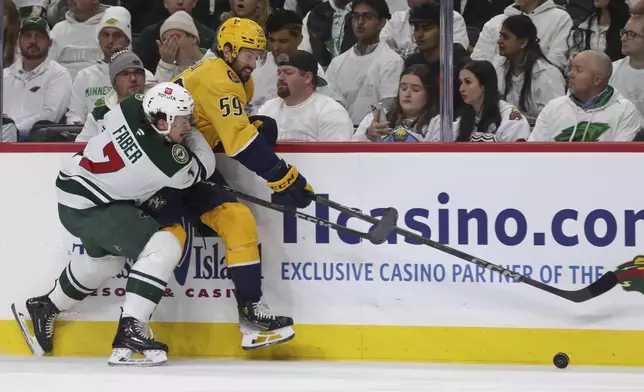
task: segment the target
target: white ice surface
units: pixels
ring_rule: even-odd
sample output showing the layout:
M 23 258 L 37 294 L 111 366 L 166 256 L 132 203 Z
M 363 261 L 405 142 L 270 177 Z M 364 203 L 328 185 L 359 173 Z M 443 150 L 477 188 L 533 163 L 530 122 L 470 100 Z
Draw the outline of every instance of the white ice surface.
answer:
M 109 368 L 105 358 L 58 358 L 0 357 L 0 391 L 12 391 L 29 392 L 33 391 L 90 392 L 166 391 L 179 392 L 226 391 L 244 392 L 293 391 L 303 392 L 332 391 L 369 391 L 496 392 L 591 392 L 644 391 L 644 370 L 637 368 L 570 367 L 564 370 L 546 366 L 499 366 L 371 363 L 214 360 L 178 360 L 173 358 L 164 366 L 153 368 Z

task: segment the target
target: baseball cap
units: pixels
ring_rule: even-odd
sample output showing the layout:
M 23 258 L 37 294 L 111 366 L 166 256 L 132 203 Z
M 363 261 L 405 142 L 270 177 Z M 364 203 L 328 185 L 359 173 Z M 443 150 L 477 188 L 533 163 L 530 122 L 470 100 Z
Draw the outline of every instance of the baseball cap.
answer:
M 20 30 L 26 29 L 28 28 L 39 29 L 43 31 L 49 36 L 49 27 L 47 21 L 43 18 L 36 15 L 32 15 L 22 20 Z
M 111 82 L 114 83 L 116 76 L 122 72 L 127 69 L 137 69 L 145 72 L 145 69 L 140 59 L 137 55 L 132 52 L 128 50 L 122 50 L 113 54 L 110 59 L 109 66 L 109 73 Z
M 319 66 L 315 57 L 309 52 L 301 50 L 299 50 L 289 53 L 283 53 L 279 55 L 276 60 L 278 66 L 292 66 L 306 72 L 311 72 L 315 77 L 316 83 L 316 87 L 322 87 L 328 85 L 327 81 L 318 76 L 318 68 Z

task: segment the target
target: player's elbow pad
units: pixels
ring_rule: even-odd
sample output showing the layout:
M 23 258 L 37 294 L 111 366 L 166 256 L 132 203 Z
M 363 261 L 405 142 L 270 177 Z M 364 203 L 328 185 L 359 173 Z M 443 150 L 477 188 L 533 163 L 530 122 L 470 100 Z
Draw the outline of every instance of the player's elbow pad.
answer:
M 280 160 L 272 150 L 265 138 L 258 134 L 257 133 L 254 137 L 253 141 L 247 145 L 245 149 L 237 153 L 234 158 L 250 170 L 254 172 L 261 177 L 268 181 L 274 181 L 274 178 L 269 178 L 271 170 L 279 164 Z

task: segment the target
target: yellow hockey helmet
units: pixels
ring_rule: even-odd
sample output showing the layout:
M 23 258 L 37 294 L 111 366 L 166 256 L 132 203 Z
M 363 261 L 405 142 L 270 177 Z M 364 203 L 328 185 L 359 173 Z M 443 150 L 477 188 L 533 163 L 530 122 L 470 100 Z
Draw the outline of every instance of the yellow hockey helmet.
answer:
M 267 41 L 264 31 L 257 23 L 252 20 L 244 18 L 233 17 L 225 21 L 220 27 L 217 36 L 218 43 L 217 48 L 218 52 L 223 52 L 223 49 L 226 44 L 232 45 L 232 57 L 237 58 L 240 48 L 246 48 L 256 50 L 266 50 L 266 45 Z

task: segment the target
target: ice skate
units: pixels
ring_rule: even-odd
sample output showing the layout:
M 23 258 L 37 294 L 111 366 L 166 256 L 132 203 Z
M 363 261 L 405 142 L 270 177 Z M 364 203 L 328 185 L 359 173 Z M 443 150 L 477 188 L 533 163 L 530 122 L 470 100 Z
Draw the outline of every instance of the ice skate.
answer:
M 143 322 L 132 317 L 122 317 L 119 322 L 118 330 L 112 345 L 113 352 L 108 361 L 109 366 L 132 366 L 145 367 L 158 366 L 167 362 L 168 345 L 155 341 L 151 329 Z M 134 354 L 141 354 L 146 358 L 134 358 Z
M 25 340 L 33 354 L 37 356 L 41 356 L 46 353 L 51 353 L 53 349 L 54 321 L 61 313 L 47 295 L 39 297 L 29 298 L 25 304 L 26 309 L 30 316 L 33 325 L 34 335 L 32 335 L 28 327 L 24 313 L 20 312 L 15 303 L 11 305 L 12 312 L 19 326 Z
M 294 338 L 295 333 L 292 327 L 293 323 L 293 319 L 285 316 L 277 316 L 272 313 L 267 304 L 261 301 L 255 302 L 246 302 L 238 305 L 240 324 L 240 329 L 243 335 L 242 342 L 242 349 L 247 350 L 256 349 L 290 341 Z

